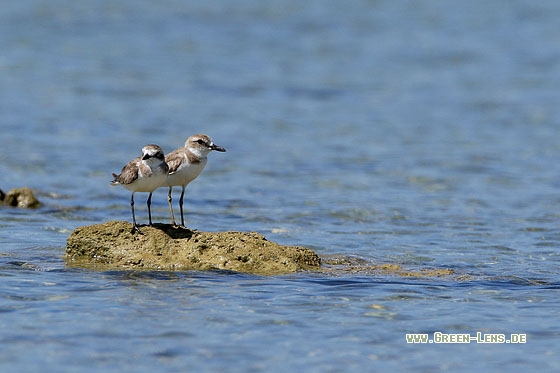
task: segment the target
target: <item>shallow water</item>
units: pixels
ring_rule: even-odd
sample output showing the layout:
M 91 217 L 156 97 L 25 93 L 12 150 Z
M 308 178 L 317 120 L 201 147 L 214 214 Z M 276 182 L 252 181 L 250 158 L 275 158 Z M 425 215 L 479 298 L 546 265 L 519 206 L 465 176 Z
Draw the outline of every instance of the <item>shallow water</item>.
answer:
M 367 2 L 202 2 L 195 4 L 173 1 L 75 2 L 7 1 L 0 10 L 0 121 L 1 125 L 0 186 L 3 190 L 26 185 L 33 188 L 44 206 L 37 210 L 0 209 L 0 366 L 2 370 L 97 371 L 279 371 L 466 370 L 558 369 L 560 234 L 558 86 L 560 75 L 559 25 L 560 7 L 556 2 Z M 129 192 L 108 186 L 111 177 L 147 143 L 157 143 L 167 152 L 181 145 L 189 134 L 205 131 L 229 152 L 211 154 L 206 171 L 189 187 L 186 199 L 187 224 L 195 229 L 257 231 L 280 243 L 311 247 L 321 255 L 344 254 L 374 263 L 396 263 L 411 269 L 450 268 L 458 274 L 449 278 L 413 278 L 365 273 L 331 275 L 308 273 L 269 277 L 223 272 L 98 272 L 65 268 L 62 258 L 66 238 L 75 227 L 117 219 L 130 221 Z M 406 344 L 406 333 L 439 333 L 528 335 L 525 344 Z M 168 222 L 166 191 L 157 191 L 153 198 L 153 220 Z M 147 222 L 145 195 L 137 194 L 137 220 Z

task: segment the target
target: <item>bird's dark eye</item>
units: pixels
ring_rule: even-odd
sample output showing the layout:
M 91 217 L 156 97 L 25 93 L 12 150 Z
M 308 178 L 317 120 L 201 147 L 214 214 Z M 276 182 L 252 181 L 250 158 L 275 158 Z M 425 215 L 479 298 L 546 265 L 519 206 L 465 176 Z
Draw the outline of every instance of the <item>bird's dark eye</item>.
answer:
M 197 143 L 201 145 L 205 145 L 205 143 L 202 139 L 199 139 L 198 138 Z

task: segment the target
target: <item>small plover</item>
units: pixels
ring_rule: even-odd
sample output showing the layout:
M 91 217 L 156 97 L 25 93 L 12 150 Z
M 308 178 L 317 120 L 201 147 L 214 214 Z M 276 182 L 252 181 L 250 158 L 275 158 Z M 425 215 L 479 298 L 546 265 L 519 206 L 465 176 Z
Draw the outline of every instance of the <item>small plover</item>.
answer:
M 132 192 L 130 203 L 132 212 L 133 225 L 132 232 L 136 232 L 141 233 L 136 223 L 134 207 L 134 192 L 149 192 L 147 203 L 149 219 L 149 225 L 152 225 L 151 212 L 151 202 L 152 192 L 159 187 L 165 185 L 166 179 L 168 174 L 169 168 L 164 158 L 164 154 L 162 150 L 158 145 L 148 144 L 142 148 L 142 156 L 134 159 L 123 167 L 119 175 L 113 173 L 114 180 L 111 182 L 111 186 L 120 185 Z
M 181 225 L 184 226 L 183 203 L 183 199 L 186 187 L 192 181 L 197 178 L 204 168 L 207 162 L 207 155 L 213 150 L 224 152 L 227 150 L 214 144 L 212 140 L 209 136 L 202 134 L 196 134 L 188 138 L 183 147 L 177 149 L 171 152 L 166 156 L 165 160 L 169 166 L 169 174 L 165 185 L 169 186 L 168 201 L 173 225 L 176 225 L 172 205 L 172 190 L 173 186 L 181 186 L 182 190 L 179 202 L 181 217 Z

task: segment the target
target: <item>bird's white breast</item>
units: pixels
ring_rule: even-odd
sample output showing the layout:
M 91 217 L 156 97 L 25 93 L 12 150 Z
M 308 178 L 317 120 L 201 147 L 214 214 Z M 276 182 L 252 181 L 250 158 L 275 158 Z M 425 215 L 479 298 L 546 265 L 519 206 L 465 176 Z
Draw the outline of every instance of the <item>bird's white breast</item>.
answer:
M 167 186 L 181 186 L 189 184 L 193 180 L 198 177 L 204 168 L 207 162 L 206 158 L 201 159 L 200 162 L 190 164 L 185 156 L 183 163 L 178 167 L 176 171 L 168 175 L 167 180 Z

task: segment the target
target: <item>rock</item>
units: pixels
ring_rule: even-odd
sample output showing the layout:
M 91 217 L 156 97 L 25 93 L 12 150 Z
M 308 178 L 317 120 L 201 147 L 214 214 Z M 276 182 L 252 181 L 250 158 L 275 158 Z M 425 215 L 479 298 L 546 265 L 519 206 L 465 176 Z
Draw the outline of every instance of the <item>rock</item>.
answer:
M 143 234 L 131 233 L 132 223 L 117 221 L 77 228 L 68 237 L 64 260 L 68 266 L 73 266 L 104 269 L 196 270 L 222 269 L 264 275 L 284 274 L 304 270 L 316 270 L 320 268 L 321 261 L 318 255 L 310 249 L 297 246 L 283 246 L 268 240 L 260 234 L 253 232 L 249 233 L 237 232 L 201 232 L 165 224 L 140 227 Z
M 40 202 L 36 198 L 33 193 L 31 189 L 27 187 L 20 188 L 16 188 L 11 190 L 6 194 L 2 198 L 5 205 L 22 208 L 36 208 L 40 206 Z
M 276 275 L 308 270 L 328 276 L 339 276 L 350 275 L 416 277 L 420 278 L 433 277 L 445 277 L 457 280 L 462 279 L 453 270 L 445 268 L 431 268 L 407 269 L 398 264 L 388 263 L 375 264 L 357 257 L 340 255 L 326 255 L 321 258 L 312 250 L 297 246 L 283 246 L 267 240 L 263 235 L 253 232 L 202 232 L 164 224 L 140 227 L 143 234 L 131 233 L 132 223 L 111 220 L 110 222 L 77 228 L 68 236 L 64 260 L 68 266 L 104 270 L 140 269 L 173 271 L 178 270 L 200 270 L 221 269 L 263 275 Z

